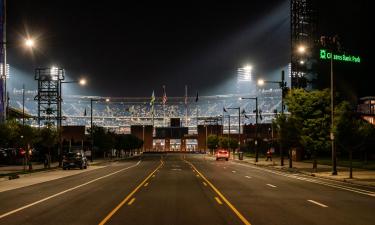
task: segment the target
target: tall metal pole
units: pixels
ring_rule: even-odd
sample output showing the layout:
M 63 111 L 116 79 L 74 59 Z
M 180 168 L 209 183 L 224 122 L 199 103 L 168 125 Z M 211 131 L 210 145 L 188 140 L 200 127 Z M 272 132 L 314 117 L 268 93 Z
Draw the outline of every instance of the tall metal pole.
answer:
M 6 75 L 7 59 L 6 54 L 7 56 L 6 47 L 6 23 L 7 19 L 6 8 L 6 0 L 3 0 L 3 28 L 3 38 L 2 42 L 3 52 L 3 63 L 2 72 L 3 78 L 2 76 L 3 82 L 3 84 L 2 84 L 4 88 L 2 95 L 3 99 L 0 101 L 3 101 L 3 115 L 2 115 L 4 123 L 7 119 L 7 111 L 8 105 L 7 86 L 7 79 Z
M 229 113 L 228 116 L 229 121 L 228 130 L 228 146 L 229 144 L 230 136 L 231 126 L 230 121 L 230 117 L 231 117 Z
M 23 84 L 22 91 L 23 96 L 22 99 L 22 123 L 24 127 L 25 124 L 25 84 Z
M 330 72 L 331 78 L 331 136 L 331 142 L 332 160 L 332 175 L 337 175 L 336 160 L 336 153 L 334 137 L 333 129 L 334 123 L 334 90 L 333 65 L 333 54 L 331 54 Z
M 255 136 L 255 149 L 256 151 L 255 162 L 258 162 L 258 97 L 255 97 L 256 105 L 256 121 Z
M 207 124 L 205 124 L 205 129 L 206 127 L 205 132 L 206 130 L 206 134 L 205 137 L 206 135 L 205 144 L 205 153 L 207 153 L 207 145 L 208 147 L 207 142 Z
M 145 126 L 146 125 L 141 126 L 143 127 L 143 140 L 142 138 L 143 142 L 143 151 L 144 153 L 145 139 L 145 132 L 144 134 L 145 130 L 144 132 Z
M 282 90 L 281 103 L 281 114 L 284 115 L 284 101 L 283 96 L 284 98 L 285 80 L 284 82 L 285 78 L 285 74 L 284 70 L 282 70 L 281 79 L 281 85 L 280 85 Z M 281 163 L 280 161 L 281 166 L 284 166 L 284 160 L 283 151 L 283 147 L 281 141 L 280 142 L 280 157 Z
M 239 119 L 238 124 L 238 137 L 239 149 L 238 149 L 240 152 L 241 142 L 241 131 L 240 133 L 241 129 L 240 129 L 241 127 L 240 123 L 241 125 L 240 107 L 238 107 L 238 108 L 238 121 Z
M 93 137 L 94 139 L 93 134 L 93 99 L 90 99 L 90 110 L 91 114 L 90 112 L 91 121 L 90 125 L 91 129 L 90 134 L 91 132 L 91 162 L 93 162 L 94 152 L 94 141 Z

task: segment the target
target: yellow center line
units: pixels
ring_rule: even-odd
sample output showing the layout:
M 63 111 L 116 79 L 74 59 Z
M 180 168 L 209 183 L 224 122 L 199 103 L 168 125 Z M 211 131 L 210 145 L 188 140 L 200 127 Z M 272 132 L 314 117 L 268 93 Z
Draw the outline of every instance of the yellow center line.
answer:
M 131 205 L 135 200 L 135 198 L 132 198 L 128 203 L 128 205 Z
M 150 177 L 154 175 L 154 174 L 164 163 L 165 162 L 161 161 L 160 165 L 144 179 L 131 193 L 127 196 L 111 211 L 99 224 L 99 225 L 103 225 L 108 222 L 108 221 L 123 205 L 139 190 L 147 181 Z
M 223 204 L 219 198 L 217 197 L 215 197 L 215 199 L 218 203 L 218 204 L 222 205 Z
M 228 199 L 206 178 L 203 174 L 199 172 L 195 166 L 191 163 L 189 161 L 185 160 L 185 162 L 191 165 L 195 170 L 202 178 L 213 190 L 213 191 L 217 193 L 218 195 L 226 204 L 245 225 L 251 225 L 251 223 L 236 209 L 234 205 L 232 205 Z

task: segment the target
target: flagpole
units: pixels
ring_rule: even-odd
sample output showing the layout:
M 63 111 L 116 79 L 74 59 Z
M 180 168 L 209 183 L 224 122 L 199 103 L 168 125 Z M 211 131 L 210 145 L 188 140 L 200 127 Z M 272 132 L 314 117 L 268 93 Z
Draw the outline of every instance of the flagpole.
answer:
M 187 96 L 188 91 L 188 87 L 189 86 L 185 85 L 185 111 L 186 109 L 185 114 L 185 126 L 188 127 L 188 103 L 187 98 L 188 94 Z

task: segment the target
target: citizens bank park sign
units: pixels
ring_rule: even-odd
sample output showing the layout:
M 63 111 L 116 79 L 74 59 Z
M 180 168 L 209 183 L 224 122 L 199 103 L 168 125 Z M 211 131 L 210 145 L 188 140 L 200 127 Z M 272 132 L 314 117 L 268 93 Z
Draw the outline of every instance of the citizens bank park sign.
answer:
M 325 49 L 320 49 L 320 59 L 323 60 L 332 60 L 330 59 L 337 61 L 349 62 L 354 63 L 359 63 L 361 62 L 361 58 L 359 56 L 355 56 L 344 54 L 337 54 L 330 52 Z

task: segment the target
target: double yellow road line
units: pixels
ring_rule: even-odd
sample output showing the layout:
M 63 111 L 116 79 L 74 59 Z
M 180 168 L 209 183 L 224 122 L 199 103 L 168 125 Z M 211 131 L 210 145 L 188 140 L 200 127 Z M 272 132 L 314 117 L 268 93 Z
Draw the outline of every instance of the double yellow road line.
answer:
M 127 203 L 139 189 L 155 174 L 157 170 L 161 168 L 164 164 L 163 160 L 162 162 L 161 160 L 159 166 L 144 179 L 132 192 L 128 195 L 112 210 L 99 224 L 99 225 L 103 225 L 107 223 L 110 219 L 122 206 Z M 133 201 L 134 202 L 135 198 Z
M 245 225 L 251 225 L 251 223 L 236 209 L 234 205 L 230 203 L 230 202 L 215 186 L 200 172 L 197 169 L 192 163 L 186 160 L 183 160 L 191 166 L 200 177 L 204 180 L 206 184 L 208 184 L 211 188 L 224 202 Z M 221 202 L 220 199 L 216 199 L 216 201 Z

